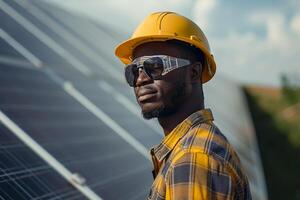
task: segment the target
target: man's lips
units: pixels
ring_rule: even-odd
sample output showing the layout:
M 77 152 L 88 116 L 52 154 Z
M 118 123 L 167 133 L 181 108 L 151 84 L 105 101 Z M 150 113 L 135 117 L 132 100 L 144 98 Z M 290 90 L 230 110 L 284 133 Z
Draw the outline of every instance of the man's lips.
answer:
M 142 88 L 138 90 L 137 97 L 138 97 L 137 100 L 141 103 L 152 98 L 156 95 L 157 91 L 153 89 L 146 88 Z

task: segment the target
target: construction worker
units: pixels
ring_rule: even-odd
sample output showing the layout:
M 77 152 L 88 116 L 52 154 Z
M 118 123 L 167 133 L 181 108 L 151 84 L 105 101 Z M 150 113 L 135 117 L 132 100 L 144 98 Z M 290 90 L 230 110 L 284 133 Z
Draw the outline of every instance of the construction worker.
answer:
M 136 29 L 130 39 L 117 46 L 115 54 L 125 65 L 125 79 L 134 90 L 136 98 L 145 119 L 157 118 L 164 132 L 165 136 L 160 144 L 153 147 L 150 151 L 154 168 L 153 172 L 154 180 L 147 199 L 156 200 L 160 199 L 175 200 L 198 199 L 200 200 L 209 199 L 227 200 L 232 199 L 251 199 L 248 181 L 236 152 L 213 122 L 213 116 L 211 110 L 204 107 L 204 100 L 202 84 L 208 81 L 215 75 L 216 65 L 210 50 L 208 42 L 203 32 L 194 22 L 174 12 L 157 12 L 148 16 Z

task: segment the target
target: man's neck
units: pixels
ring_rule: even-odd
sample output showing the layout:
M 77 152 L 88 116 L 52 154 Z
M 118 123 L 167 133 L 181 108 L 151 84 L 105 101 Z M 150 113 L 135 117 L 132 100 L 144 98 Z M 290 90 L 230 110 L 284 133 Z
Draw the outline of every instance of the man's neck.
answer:
M 204 109 L 204 106 L 203 97 L 200 101 L 199 98 L 192 98 L 188 101 L 187 101 L 182 105 L 180 107 L 174 114 L 167 116 L 157 118 L 160 124 L 163 129 L 165 136 L 166 136 L 180 123 L 184 120 L 190 115 L 195 112 L 199 110 Z

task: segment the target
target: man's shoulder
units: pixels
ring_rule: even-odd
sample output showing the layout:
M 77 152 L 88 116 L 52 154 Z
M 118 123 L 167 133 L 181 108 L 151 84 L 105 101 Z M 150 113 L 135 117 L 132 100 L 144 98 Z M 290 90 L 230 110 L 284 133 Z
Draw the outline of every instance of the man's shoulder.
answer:
M 182 139 L 179 144 L 179 148 L 184 152 L 195 153 L 200 153 L 205 154 L 224 164 L 226 163 L 230 163 L 234 162 L 234 165 L 241 163 L 234 149 L 227 139 L 224 135 L 215 124 L 211 123 L 202 123 L 192 127 L 188 132 Z

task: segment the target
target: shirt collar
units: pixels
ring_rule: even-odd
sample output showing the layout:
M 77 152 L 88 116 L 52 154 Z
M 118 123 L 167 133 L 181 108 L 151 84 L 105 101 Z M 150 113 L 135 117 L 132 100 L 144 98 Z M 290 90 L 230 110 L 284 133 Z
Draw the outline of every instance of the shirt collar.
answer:
M 153 147 L 151 150 L 154 154 L 157 160 L 160 162 L 165 158 L 168 153 L 172 151 L 175 146 L 184 135 L 186 134 L 193 124 L 197 123 L 195 124 L 201 123 L 207 121 L 214 121 L 212 113 L 210 109 L 204 109 L 197 111 L 192 114 L 187 118 L 179 124 L 163 139 L 161 143 Z

